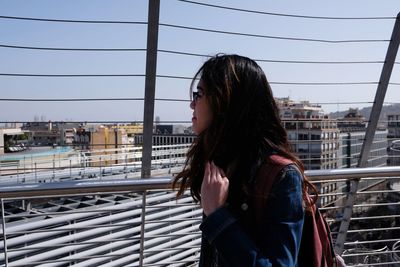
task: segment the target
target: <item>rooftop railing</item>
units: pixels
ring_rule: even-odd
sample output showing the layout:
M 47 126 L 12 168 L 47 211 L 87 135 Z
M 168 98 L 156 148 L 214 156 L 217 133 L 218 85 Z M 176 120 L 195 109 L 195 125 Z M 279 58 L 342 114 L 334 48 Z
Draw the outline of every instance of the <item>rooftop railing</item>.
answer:
M 176 201 L 174 191 L 170 189 L 171 176 L 158 178 L 111 180 L 80 180 L 57 183 L 36 183 L 4 186 L 0 189 L 2 238 L 0 245 L 0 266 L 181 266 L 195 266 L 199 257 L 200 245 L 200 232 L 198 228 L 202 215 L 201 209 L 194 203 L 188 194 Z M 400 193 L 400 167 L 385 167 L 381 168 L 365 168 L 307 171 L 307 175 L 317 186 L 320 192 L 320 205 L 330 225 L 337 251 L 342 248 L 344 258 L 349 266 L 395 266 L 399 265 L 400 221 L 399 209 Z M 351 221 L 342 245 L 338 243 L 340 224 L 345 221 Z M 347 219 L 344 209 L 349 206 L 352 211 Z M 355 182 L 359 183 L 357 191 L 352 190 Z

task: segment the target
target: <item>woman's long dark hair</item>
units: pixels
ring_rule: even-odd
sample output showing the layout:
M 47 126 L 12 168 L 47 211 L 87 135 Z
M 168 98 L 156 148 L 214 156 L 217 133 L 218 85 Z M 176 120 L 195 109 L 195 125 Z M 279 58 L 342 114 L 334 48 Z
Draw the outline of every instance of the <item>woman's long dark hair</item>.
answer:
M 303 164 L 291 151 L 291 147 L 285 130 L 282 125 L 279 114 L 279 110 L 273 96 L 270 86 L 264 73 L 256 62 L 246 57 L 235 55 L 216 55 L 205 62 L 196 74 L 192 81 L 191 90 L 198 77 L 202 80 L 204 87 L 204 94 L 207 99 L 213 114 L 213 118 L 210 126 L 202 132 L 194 142 L 188 152 L 185 167 L 174 179 L 173 187 L 179 187 L 178 197 L 182 195 L 186 188 L 190 188 L 191 195 L 197 201 L 201 200 L 200 191 L 204 173 L 204 166 L 207 161 L 212 161 L 225 171 L 230 182 L 228 199 L 230 203 L 238 201 L 244 193 L 249 180 L 252 176 L 252 170 L 254 163 L 260 160 L 261 154 L 266 151 L 275 153 L 291 160 L 304 172 Z M 315 188 L 305 179 L 303 186 L 303 193 L 311 188 L 316 193 Z

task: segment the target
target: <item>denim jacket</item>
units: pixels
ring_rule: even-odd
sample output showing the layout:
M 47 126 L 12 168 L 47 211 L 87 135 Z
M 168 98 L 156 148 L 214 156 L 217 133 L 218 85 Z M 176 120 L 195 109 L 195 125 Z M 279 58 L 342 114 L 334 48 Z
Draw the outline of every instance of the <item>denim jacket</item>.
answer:
M 237 213 L 231 211 L 229 205 L 220 208 L 205 218 L 200 226 L 202 233 L 202 243 L 200 261 L 199 266 L 217 266 L 221 267 L 228 266 L 248 267 L 253 266 L 284 266 L 286 267 L 297 266 L 297 257 L 300 245 L 304 216 L 304 211 L 302 197 L 302 176 L 296 168 L 290 165 L 284 168 L 272 189 L 262 217 L 262 229 L 258 229 L 256 233 L 257 241 L 254 240 L 254 226 L 255 222 L 241 217 L 247 217 L 245 212 L 238 216 Z

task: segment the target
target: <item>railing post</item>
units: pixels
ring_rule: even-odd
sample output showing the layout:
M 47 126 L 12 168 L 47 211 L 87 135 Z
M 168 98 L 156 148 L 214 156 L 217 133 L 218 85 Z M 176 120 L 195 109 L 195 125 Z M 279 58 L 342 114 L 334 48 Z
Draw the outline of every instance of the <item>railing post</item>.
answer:
M 24 165 L 23 170 L 23 182 L 25 182 L 25 178 L 27 169 L 26 168 L 26 158 L 24 155 L 23 160 L 23 167 Z
M 145 228 L 146 202 L 147 191 L 144 191 L 142 197 L 142 206 L 141 219 L 141 223 L 140 242 L 140 251 L 139 266 L 143 266 L 144 256 L 144 236 Z
M 7 237 L 6 233 L 5 218 L 4 205 L 4 201 L 5 200 L 1 199 L 1 218 L 2 222 L 3 240 L 3 246 L 4 246 L 3 250 L 4 254 L 4 258 L 5 266 L 7 267 L 8 265 L 7 245 Z
M 124 167 L 125 179 L 129 178 L 128 177 L 128 157 L 127 159 L 128 155 L 126 152 L 125 157 L 125 165 Z
M 52 179 L 51 179 L 54 183 L 55 177 L 55 157 L 56 157 L 54 153 L 53 158 L 53 166 L 52 175 Z
M 393 68 L 398 50 L 400 41 L 400 12 L 396 18 L 391 38 L 382 70 L 369 120 L 364 141 L 361 150 L 360 157 L 358 163 L 358 167 L 366 167 L 372 144 L 382 108 L 387 89 Z M 342 254 L 352 214 L 352 210 L 359 182 L 358 180 L 352 182 L 351 191 L 346 201 L 346 202 L 343 214 L 343 218 L 336 241 L 335 248 L 337 253 Z
M 37 177 L 37 163 L 36 161 L 34 165 L 35 167 L 35 182 L 37 183 L 38 182 Z
M 159 12 L 160 0 L 149 0 L 148 22 L 147 41 L 146 68 L 145 88 L 143 132 L 143 142 L 142 163 L 141 178 L 149 177 L 151 172 L 152 137 L 153 131 L 154 106 L 156 79 L 157 56 L 158 42 L 159 16 Z
M 100 165 L 99 174 L 100 180 L 102 180 L 102 158 L 100 155 L 100 162 L 99 167 Z

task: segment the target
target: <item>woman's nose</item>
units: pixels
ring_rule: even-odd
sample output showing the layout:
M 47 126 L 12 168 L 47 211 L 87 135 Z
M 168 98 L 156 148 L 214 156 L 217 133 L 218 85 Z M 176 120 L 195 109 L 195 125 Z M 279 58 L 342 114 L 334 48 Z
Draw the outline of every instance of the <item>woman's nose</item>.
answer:
M 194 110 L 195 106 L 195 100 L 192 100 L 190 103 L 190 108 Z

